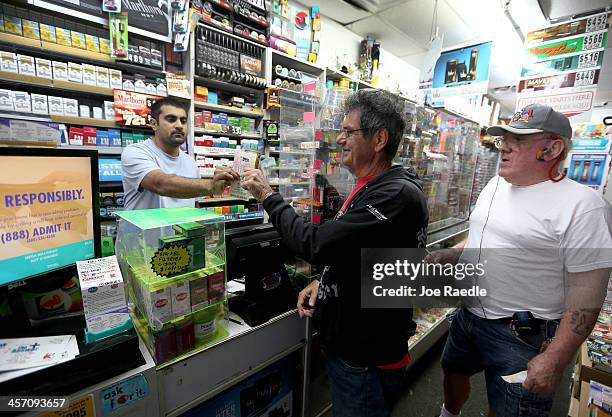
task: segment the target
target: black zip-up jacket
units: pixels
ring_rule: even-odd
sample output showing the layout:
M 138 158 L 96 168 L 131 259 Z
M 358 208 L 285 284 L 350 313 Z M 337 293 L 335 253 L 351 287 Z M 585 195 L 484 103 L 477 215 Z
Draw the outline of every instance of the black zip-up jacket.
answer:
M 360 264 L 361 248 L 409 248 L 424 247 L 426 242 L 428 215 L 426 200 L 416 175 L 400 166 L 394 166 L 369 182 L 355 194 L 343 215 L 321 225 L 314 225 L 305 221 L 276 193 L 267 198 L 263 204 L 284 243 L 296 255 L 313 264 L 326 265 L 321 281 L 314 314 L 318 321 L 321 341 L 327 349 L 337 354 L 347 362 L 356 366 L 383 365 L 394 363 L 402 359 L 407 353 L 407 340 L 413 335 L 416 326 L 412 320 L 412 309 L 362 309 L 360 293 Z

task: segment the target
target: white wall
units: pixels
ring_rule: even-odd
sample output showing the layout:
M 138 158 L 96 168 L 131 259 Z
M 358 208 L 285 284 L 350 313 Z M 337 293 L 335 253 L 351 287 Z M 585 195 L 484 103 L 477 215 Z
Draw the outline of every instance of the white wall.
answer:
M 336 68 L 336 57 L 339 57 L 342 63 L 346 62 L 345 55 L 355 68 L 357 66 L 359 53 L 359 48 L 362 38 L 343 26 L 325 16 L 321 16 L 321 41 L 318 65 Z M 383 43 L 381 46 L 380 61 L 382 65 L 382 75 L 379 82 L 378 87 L 387 89 L 394 92 L 400 91 L 409 98 L 416 99 L 420 70 L 385 50 Z

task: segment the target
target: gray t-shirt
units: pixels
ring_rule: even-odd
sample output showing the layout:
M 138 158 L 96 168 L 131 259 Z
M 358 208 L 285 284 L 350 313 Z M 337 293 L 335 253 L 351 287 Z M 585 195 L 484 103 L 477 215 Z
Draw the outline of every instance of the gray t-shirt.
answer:
M 130 145 L 122 151 L 122 179 L 124 191 L 124 204 L 125 210 L 131 210 L 187 206 L 194 207 L 195 199 L 183 199 L 161 196 L 141 187 L 142 180 L 150 171 L 159 170 L 167 174 L 172 174 L 189 178 L 200 178 L 199 170 L 194 159 L 180 150 L 179 157 L 172 157 L 158 148 L 152 140 L 148 139 L 146 141 Z

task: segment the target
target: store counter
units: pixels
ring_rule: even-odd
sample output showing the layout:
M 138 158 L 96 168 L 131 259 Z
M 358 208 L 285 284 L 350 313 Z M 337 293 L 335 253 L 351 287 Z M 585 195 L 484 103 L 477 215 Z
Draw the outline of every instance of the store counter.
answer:
M 230 312 L 230 320 L 228 324 L 229 337 L 200 351 L 195 352 L 188 356 L 159 366 L 157 370 L 158 377 L 161 415 L 177 416 L 205 402 L 288 355 L 303 348 L 307 342 L 307 320 L 300 319 L 295 310 L 276 316 L 264 323 L 255 327 L 248 326 L 239 318 Z

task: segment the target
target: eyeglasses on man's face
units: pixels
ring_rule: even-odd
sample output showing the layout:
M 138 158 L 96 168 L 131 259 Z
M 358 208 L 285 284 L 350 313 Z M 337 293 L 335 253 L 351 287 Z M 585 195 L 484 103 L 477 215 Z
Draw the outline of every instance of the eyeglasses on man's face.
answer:
M 340 135 L 341 135 L 347 138 L 349 138 L 356 132 L 367 130 L 368 129 L 362 128 L 358 128 L 360 129 L 341 129 L 339 136 Z
M 513 149 L 518 149 L 524 144 L 532 140 L 536 140 L 553 139 L 548 135 L 542 137 L 532 138 L 531 139 L 530 135 L 522 135 L 524 136 L 516 135 L 507 135 L 505 136 L 498 136 L 493 139 L 494 146 L 499 149 L 505 144 L 509 147 Z

